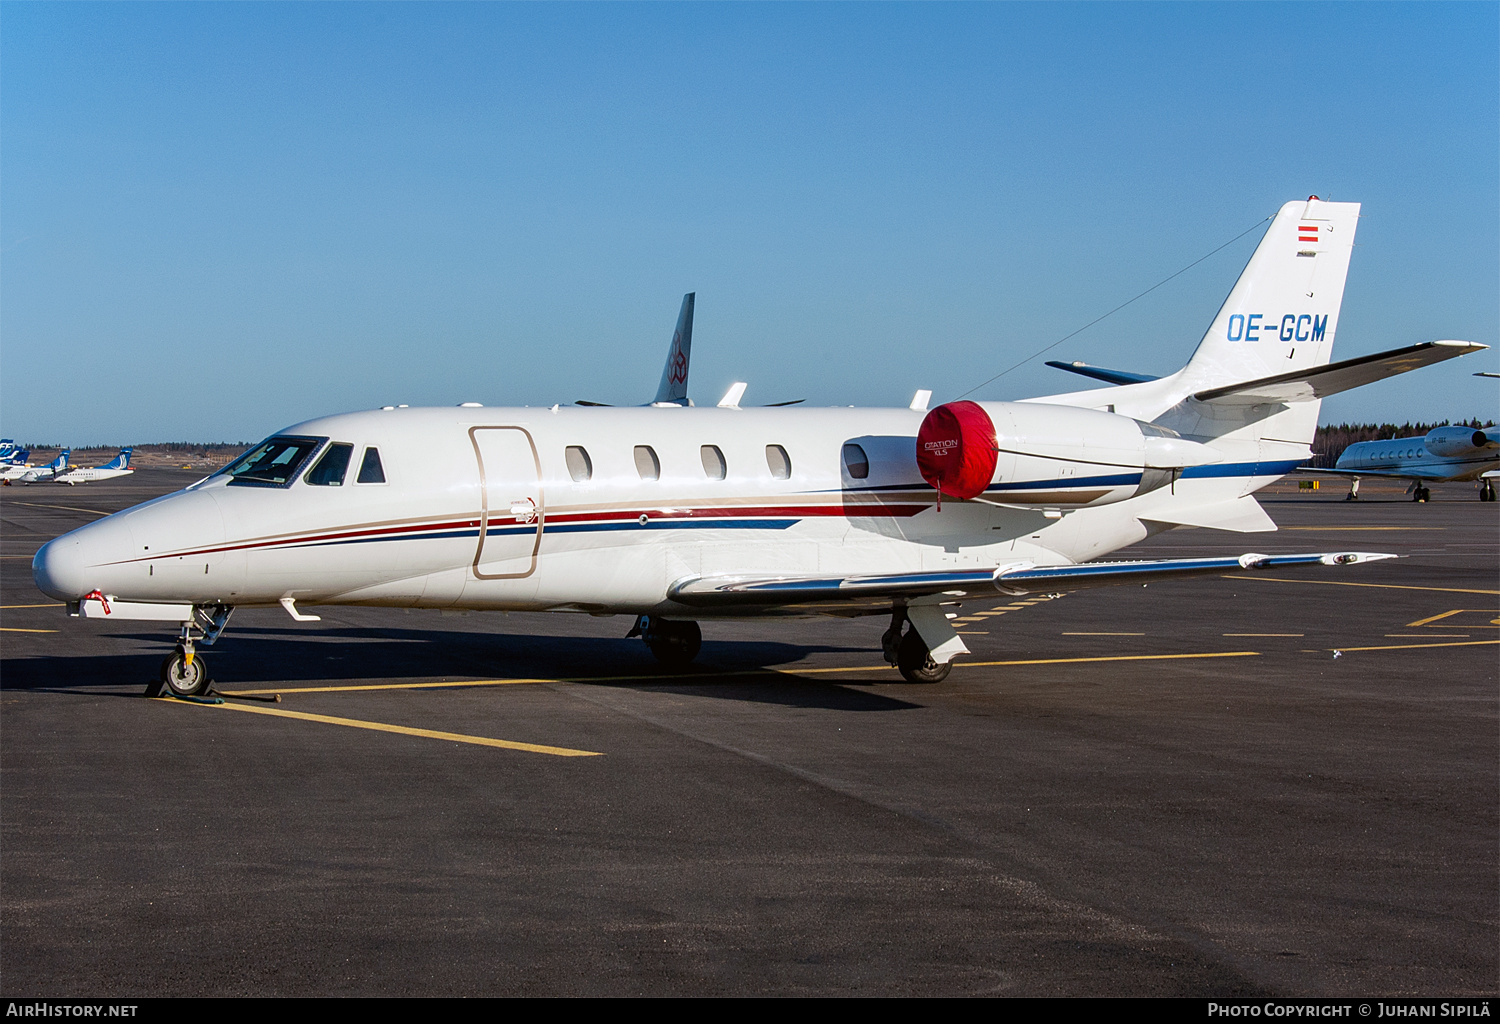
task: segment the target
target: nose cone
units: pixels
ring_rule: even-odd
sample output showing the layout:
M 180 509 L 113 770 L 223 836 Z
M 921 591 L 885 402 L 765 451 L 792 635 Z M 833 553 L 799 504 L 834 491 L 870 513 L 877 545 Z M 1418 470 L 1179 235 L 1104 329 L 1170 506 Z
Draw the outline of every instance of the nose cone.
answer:
M 133 538 L 123 515 L 115 515 L 67 533 L 43 545 L 33 558 L 33 577 L 38 588 L 51 597 L 66 601 L 76 601 L 97 588 L 108 594 L 118 593 L 123 597 L 120 564 L 133 556 Z
M 75 536 L 78 530 L 44 544 L 35 554 L 32 567 L 34 580 L 38 588 L 45 594 L 55 599 L 66 601 L 77 600 L 94 588 L 85 586 L 85 564 L 81 540 Z

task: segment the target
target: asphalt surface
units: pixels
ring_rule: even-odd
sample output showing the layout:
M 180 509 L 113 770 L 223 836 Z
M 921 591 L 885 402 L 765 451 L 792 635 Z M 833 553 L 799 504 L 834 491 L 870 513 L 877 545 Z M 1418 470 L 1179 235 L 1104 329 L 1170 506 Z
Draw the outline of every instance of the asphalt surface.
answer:
M 189 481 L 194 474 L 148 469 L 117 482 L 3 488 L 0 500 L 0 985 L 9 995 L 994 994 L 1025 995 L 1483 995 L 1500 991 L 1500 632 L 1500 505 L 1475 502 L 1473 485 L 1438 485 L 1425 506 L 1370 481 L 1353 504 L 1336 481 L 1309 495 L 1284 484 L 1263 498 L 1283 531 L 1259 536 L 1179 529 L 1131 549 L 1138 556 L 1360 549 L 1410 556 L 1371 565 L 1077 592 L 1056 600 L 996 600 L 964 606 L 971 655 L 940 685 L 907 685 L 878 656 L 882 619 L 709 623 L 695 672 L 663 676 L 624 618 L 321 608 L 322 623 L 295 623 L 279 610 L 242 610 L 207 658 L 221 691 L 281 693 L 278 705 L 231 698 L 221 707 L 140 697 L 174 634 L 156 624 L 72 620 L 31 585 L 29 557 L 44 539 Z

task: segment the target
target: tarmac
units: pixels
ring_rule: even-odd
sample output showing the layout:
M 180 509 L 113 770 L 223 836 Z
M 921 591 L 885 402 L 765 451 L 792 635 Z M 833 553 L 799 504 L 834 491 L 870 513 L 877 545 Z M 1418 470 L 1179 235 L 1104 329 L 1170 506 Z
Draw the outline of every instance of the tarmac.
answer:
M 1343 502 L 1341 482 L 1299 493 L 1293 480 L 1261 494 L 1277 534 L 1173 530 L 1115 557 L 1361 550 L 1398 552 L 1400 559 L 1314 572 L 1273 572 L 965 604 L 960 625 L 972 651 L 941 684 L 908 685 L 878 654 L 883 618 L 705 622 L 703 654 L 690 672 L 664 674 L 621 617 L 316 608 L 321 623 L 296 623 L 279 609 L 241 609 L 207 657 L 224 704 L 141 697 L 175 634 L 160 624 L 71 619 L 31 583 L 30 556 L 43 541 L 202 475 L 146 468 L 120 480 L 75 487 L 41 484 L 0 489 L 0 988 L 10 996 L 387 995 L 586 995 L 1465 996 L 1500 992 L 1500 504 L 1478 503 L 1473 484 L 1434 485 L 1432 503 L 1411 503 L 1397 486 L 1366 480 L 1359 502 Z

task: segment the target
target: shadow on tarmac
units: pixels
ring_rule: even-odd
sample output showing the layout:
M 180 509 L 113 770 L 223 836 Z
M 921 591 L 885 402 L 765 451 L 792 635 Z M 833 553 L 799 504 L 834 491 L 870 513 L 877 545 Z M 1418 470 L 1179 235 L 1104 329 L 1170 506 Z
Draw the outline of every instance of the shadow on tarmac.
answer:
M 696 664 L 677 672 L 663 670 L 639 640 L 409 629 L 341 628 L 310 634 L 294 629 L 247 628 L 201 650 L 219 690 L 278 687 L 294 692 L 300 683 L 332 685 L 412 681 L 465 681 L 488 678 L 563 679 L 582 684 L 666 692 L 793 707 L 811 707 L 855 711 L 911 710 L 919 705 L 847 686 L 901 682 L 892 669 L 891 678 L 799 676 L 792 666 L 814 653 L 866 654 L 875 665 L 880 656 L 863 648 L 754 641 L 706 641 Z M 170 647 L 170 637 L 160 632 L 106 634 L 106 638 L 158 644 L 161 653 L 7 658 L 0 691 L 24 690 L 94 694 L 116 688 L 144 688 Z

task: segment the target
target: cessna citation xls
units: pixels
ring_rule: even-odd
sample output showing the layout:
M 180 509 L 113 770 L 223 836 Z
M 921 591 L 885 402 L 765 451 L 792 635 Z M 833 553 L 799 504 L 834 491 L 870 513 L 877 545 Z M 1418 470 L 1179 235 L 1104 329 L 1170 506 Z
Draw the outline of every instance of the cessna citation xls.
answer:
M 1256 533 L 1276 528 L 1251 495 L 1308 459 L 1321 397 L 1486 347 L 1442 340 L 1330 364 L 1359 205 L 1310 199 L 1282 207 L 1186 367 L 1169 377 L 1019 402 L 951 402 L 928 411 L 924 392 L 903 409 L 740 408 L 741 384 L 714 408 L 693 408 L 683 394 L 644 408 L 391 408 L 312 419 L 279 432 L 205 481 L 52 539 L 34 556 L 34 580 L 75 615 L 180 623 L 179 645 L 163 664 L 161 685 L 180 695 L 202 692 L 209 680 L 196 646 L 217 640 L 237 605 L 280 605 L 301 621 L 300 604 L 550 611 L 637 615 L 634 630 L 665 663 L 686 663 L 698 652 L 700 619 L 783 615 L 890 616 L 884 653 L 911 682 L 940 680 L 966 648 L 947 618 L 963 600 L 1259 569 L 1347 565 L 1391 556 L 1359 552 L 1102 562 L 1093 559 L 1180 524 Z

